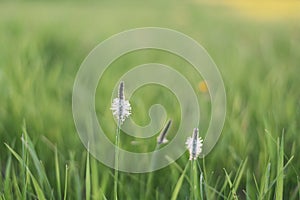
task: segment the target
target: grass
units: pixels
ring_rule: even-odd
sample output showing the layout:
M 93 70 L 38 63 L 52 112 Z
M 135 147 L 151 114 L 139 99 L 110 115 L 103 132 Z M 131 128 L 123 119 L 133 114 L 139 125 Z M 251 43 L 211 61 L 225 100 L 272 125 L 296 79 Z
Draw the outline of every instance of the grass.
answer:
M 200 159 L 197 164 L 200 198 L 208 199 L 300 199 L 299 183 L 299 173 L 300 163 L 299 148 L 300 93 L 299 89 L 300 27 L 297 20 L 283 20 L 268 22 L 242 18 L 226 8 L 192 2 L 186 3 L 153 1 L 147 5 L 134 0 L 131 4 L 107 2 L 99 3 L 67 2 L 63 3 L 37 2 L 20 3 L 0 2 L 0 139 L 0 199 L 112 199 L 114 195 L 113 188 L 113 170 L 98 162 L 89 155 L 81 143 L 74 126 L 71 107 L 72 86 L 81 62 L 92 48 L 111 35 L 130 28 L 148 26 L 158 26 L 170 28 L 180 31 L 194 38 L 205 47 L 218 66 L 223 77 L 227 94 L 227 116 L 222 135 L 213 151 L 204 159 Z M 202 138 L 209 123 L 209 95 L 198 90 L 198 85 L 203 79 L 194 73 L 192 67 L 182 59 L 170 54 L 153 50 L 145 50 L 138 52 L 134 52 L 120 58 L 114 62 L 99 83 L 96 96 L 96 108 L 98 116 L 103 116 L 101 123 L 113 142 L 115 135 L 115 127 L 109 106 L 111 92 L 116 82 L 122 74 L 132 67 L 142 63 L 155 62 L 169 65 L 181 71 L 190 81 L 200 100 L 201 111 L 200 134 Z M 184 199 L 189 196 L 191 179 L 189 178 L 188 155 L 186 154 L 167 167 L 149 174 L 134 174 L 119 172 L 118 199 L 144 199 L 145 191 L 149 190 L 147 180 L 151 176 L 151 186 L 148 199 Z M 174 95 L 165 89 L 150 85 L 140 89 L 131 97 L 132 110 L 140 110 L 132 115 L 133 119 L 142 126 L 150 122 L 147 113 L 150 105 L 157 103 L 164 105 L 172 124 L 168 134 L 168 140 L 172 139 L 180 121 L 177 102 Z M 154 150 L 157 138 L 143 139 L 136 139 L 120 133 L 121 148 L 131 151 L 144 152 Z M 142 145 L 131 146 L 132 139 Z

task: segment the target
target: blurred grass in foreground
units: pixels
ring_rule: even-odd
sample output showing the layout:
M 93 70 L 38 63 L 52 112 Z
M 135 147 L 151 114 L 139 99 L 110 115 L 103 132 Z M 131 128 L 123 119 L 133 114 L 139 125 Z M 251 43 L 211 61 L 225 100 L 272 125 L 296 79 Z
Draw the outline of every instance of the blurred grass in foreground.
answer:
M 39 190 L 36 184 L 31 184 L 34 178 L 47 199 L 63 197 L 66 189 L 68 199 L 80 199 L 85 195 L 86 179 L 86 152 L 77 135 L 73 122 L 71 108 L 72 85 L 81 62 L 92 48 L 111 35 L 130 28 L 149 26 L 159 26 L 178 30 L 194 38 L 206 48 L 221 71 L 227 92 L 227 117 L 223 133 L 216 147 L 205 159 L 205 178 L 206 183 L 205 192 L 211 198 L 218 196 L 222 199 L 236 195 L 244 200 L 248 195 L 251 199 L 273 197 L 281 193 L 286 199 L 299 199 L 299 168 L 300 164 L 299 147 L 300 92 L 298 88 L 300 84 L 299 76 L 300 72 L 300 26 L 296 20 L 263 22 L 240 19 L 231 10 L 219 5 L 215 6 L 193 2 L 187 3 L 175 3 L 155 1 L 146 5 L 142 2 L 130 3 L 69 3 L 43 3 L 39 2 L 21 3 L 0 3 L 0 141 L 0 163 L 2 174 L 0 181 L 0 197 L 10 199 L 10 194 L 23 195 L 24 189 L 27 197 L 34 198 Z M 102 96 L 109 102 L 111 89 L 123 72 L 117 69 L 119 64 L 130 68 L 140 63 L 151 62 L 164 63 L 179 69 L 184 66 L 196 92 L 201 78 L 193 75 L 192 69 L 185 62 L 174 56 L 155 51 L 144 51 L 133 53 L 117 61 L 103 79 L 103 85 L 98 87 L 96 100 Z M 149 86 L 141 89 L 132 99 L 133 107 L 138 105 L 139 112 L 134 116 L 138 123 L 143 124 L 148 122 L 147 110 L 149 105 L 157 102 L 164 102 L 170 118 L 178 119 L 177 104 L 172 95 L 165 91 L 157 90 L 146 98 L 142 98 L 149 90 L 153 91 L 154 86 Z M 152 191 L 152 198 L 168 200 L 171 196 L 187 160 L 186 154 L 175 163 L 155 173 Z M 105 194 L 107 198 L 112 197 L 112 182 L 111 170 L 90 158 L 92 198 L 100 198 Z M 121 173 L 120 180 L 122 184 L 120 194 L 125 199 L 142 199 L 148 174 L 133 174 Z M 105 117 L 104 123 L 108 131 L 114 133 L 114 126 L 109 108 L 96 104 L 98 114 Z M 32 141 L 29 147 L 24 147 L 21 138 L 23 120 L 26 120 L 27 130 Z M 184 199 L 190 191 L 186 179 L 180 186 L 179 199 Z M 208 116 L 204 115 L 200 128 L 200 133 L 204 133 Z M 12 157 L 13 150 L 23 156 L 19 163 Z M 199 91 L 198 97 L 205 103 L 207 96 Z M 284 131 L 284 144 L 282 148 L 277 138 L 281 138 Z M 288 166 L 282 169 L 293 154 L 295 156 Z M 240 167 L 247 158 L 246 168 L 241 172 Z M 32 178 L 24 167 L 26 162 L 32 174 Z M 170 132 L 175 132 L 177 127 L 175 122 Z M 139 151 L 151 150 L 150 145 Z M 236 176 L 239 181 L 231 183 Z M 11 147 L 10 152 L 4 143 Z M 129 145 L 123 148 L 132 149 Z

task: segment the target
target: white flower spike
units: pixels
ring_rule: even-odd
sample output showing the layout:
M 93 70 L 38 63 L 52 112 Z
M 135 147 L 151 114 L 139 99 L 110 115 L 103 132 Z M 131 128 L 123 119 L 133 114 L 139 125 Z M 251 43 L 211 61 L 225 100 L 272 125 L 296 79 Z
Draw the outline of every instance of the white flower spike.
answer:
M 202 151 L 203 141 L 204 140 L 200 138 L 202 137 L 198 137 L 199 133 L 199 132 L 198 128 L 195 128 L 193 132 L 193 133 L 192 137 L 188 137 L 187 142 L 186 140 L 187 149 L 189 150 L 190 156 L 189 160 L 196 160 L 199 156 Z
M 128 100 L 125 100 L 124 89 L 124 82 L 122 81 L 119 86 L 118 94 L 118 98 L 115 98 L 112 103 L 111 109 L 113 113 L 113 114 L 120 122 L 121 125 L 125 120 L 125 119 L 131 115 L 131 108 L 130 104 Z

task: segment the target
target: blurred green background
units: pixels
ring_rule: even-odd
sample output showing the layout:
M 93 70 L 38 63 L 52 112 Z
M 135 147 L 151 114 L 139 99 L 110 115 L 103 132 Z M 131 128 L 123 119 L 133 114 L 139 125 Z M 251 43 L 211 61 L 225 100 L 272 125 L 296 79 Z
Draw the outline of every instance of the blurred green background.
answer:
M 205 159 L 207 174 L 206 181 L 219 192 L 225 179 L 223 168 L 234 175 L 243 161 L 248 158 L 246 166 L 248 173 L 244 172 L 237 193 L 239 198 L 245 199 L 247 195 L 243 192 L 248 185 L 251 199 L 257 198 L 256 186 L 253 175 L 261 186 L 267 163 L 271 162 L 270 179 L 276 182 L 277 178 L 276 174 L 278 157 L 276 140 L 284 134 L 284 164 L 294 155 L 293 161 L 284 169 L 284 186 L 283 193 L 286 199 L 299 199 L 299 187 L 300 149 L 299 126 L 300 114 L 300 77 L 300 29 L 299 18 L 294 10 L 300 7 L 298 2 L 282 4 L 260 3 L 246 5 L 232 1 L 213 2 L 181 1 L 161 1 L 155 0 L 150 2 L 134 1 L 123 2 L 113 1 L 88 1 L 62 2 L 56 1 L 0 2 L 0 150 L 1 184 L 5 178 L 5 171 L 10 154 L 4 143 L 12 145 L 16 151 L 21 152 L 22 124 L 26 121 L 27 130 L 49 177 L 50 184 L 55 189 L 53 147 L 57 145 L 62 172 L 66 163 L 73 167 L 68 190 L 70 199 L 80 199 L 84 190 L 84 176 L 86 153 L 76 132 L 73 121 L 71 103 L 73 82 L 81 63 L 90 51 L 99 43 L 112 35 L 131 28 L 154 26 L 169 28 L 185 33 L 203 45 L 216 63 L 223 77 L 227 95 L 227 116 L 222 135 L 215 148 Z M 133 53 L 117 61 L 107 73 L 103 87 L 99 86 L 96 99 L 103 96 L 109 104 L 112 87 L 124 71 L 117 70 L 119 65 L 130 66 L 150 62 L 164 63 L 179 69 L 186 62 L 173 55 L 151 50 Z M 175 132 L 179 122 L 178 103 L 167 91 L 148 86 L 133 96 L 131 105 L 140 111 L 132 116 L 142 125 L 148 122 L 147 110 L 152 103 L 165 102 L 169 117 L 176 120 L 170 131 Z M 169 199 L 180 174 L 176 169 L 177 165 L 174 164 L 157 172 L 153 192 L 153 198 L 162 199 Z M 122 199 L 143 199 L 141 186 L 147 175 L 124 174 L 120 178 L 128 182 L 121 189 Z M 100 163 L 94 162 L 98 172 L 95 176 L 103 193 L 109 198 L 113 189 L 108 186 L 112 183 L 111 170 Z M 97 104 L 97 113 L 105 118 L 105 122 L 101 122 L 113 133 L 115 128 L 109 106 L 105 107 Z M 203 100 L 204 105 L 209 105 L 207 94 L 199 89 L 200 77 L 194 76 L 191 69 L 185 72 L 190 79 L 199 98 Z M 141 147 L 140 151 L 149 150 L 156 144 L 153 137 L 148 146 Z M 183 186 L 179 199 L 184 199 L 189 190 L 187 186 Z M 183 167 L 189 158 L 185 155 L 176 162 Z M 270 186 L 269 196 L 274 197 L 276 183 Z M 202 121 L 203 127 L 208 127 L 208 121 Z M 54 191 L 54 199 L 58 198 L 58 194 Z M 148 90 L 157 91 L 149 95 Z M 132 149 L 129 144 L 123 148 Z M 221 193 L 229 193 L 230 188 Z

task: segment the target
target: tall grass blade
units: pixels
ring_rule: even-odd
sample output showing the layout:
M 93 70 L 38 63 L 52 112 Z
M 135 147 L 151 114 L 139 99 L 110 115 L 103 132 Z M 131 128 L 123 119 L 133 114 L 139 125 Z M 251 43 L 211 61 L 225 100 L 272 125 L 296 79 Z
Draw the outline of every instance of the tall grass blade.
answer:
M 258 183 L 256 178 L 254 174 L 253 173 L 253 178 L 256 189 L 257 194 L 258 198 L 258 199 L 262 199 L 262 195 L 259 189 Z
M 92 158 L 90 161 L 91 169 L 91 175 L 92 173 L 91 179 L 92 197 L 95 199 L 99 199 L 101 194 L 102 197 L 102 191 L 100 187 L 99 189 L 99 177 L 98 173 L 97 164 L 96 160 Z
M 251 181 L 250 177 L 251 177 L 249 170 L 247 170 L 246 183 L 246 189 L 245 193 L 246 197 L 246 200 L 251 200 L 251 196 L 250 198 L 251 192 Z
M 236 196 L 236 191 L 234 189 L 233 184 L 230 178 L 230 176 L 227 172 L 225 168 L 224 167 L 225 176 L 226 174 L 226 179 L 228 183 L 230 188 L 230 192 L 228 198 L 228 199 L 232 199 L 232 195 L 235 196 Z
M 91 189 L 91 185 L 90 170 L 90 165 L 89 152 L 87 152 L 86 167 L 85 187 L 86 196 L 86 200 L 90 200 Z
M 26 166 L 25 165 L 26 169 L 26 170 L 30 176 L 31 179 L 35 190 L 37 195 L 38 199 L 43 200 L 45 200 L 46 199 L 44 195 L 43 191 L 39 185 L 37 181 L 32 174 L 27 165 Z M 5 143 L 6 146 L 9 150 L 20 163 L 21 165 L 23 162 L 23 161 L 21 157 L 8 145 Z
M 66 164 L 65 171 L 65 179 L 64 194 L 64 198 L 62 199 L 66 200 L 67 198 L 67 194 L 68 180 L 68 167 Z
M 298 191 L 298 197 L 300 200 L 300 181 L 299 177 L 297 177 Z
M 45 185 L 45 189 L 49 197 L 52 192 L 52 188 L 51 187 L 45 171 L 44 167 L 38 158 L 37 154 L 35 150 L 32 142 L 26 131 L 27 130 L 23 130 L 23 131 L 26 136 L 26 140 L 25 141 L 23 137 L 22 140 L 23 144 L 24 142 L 25 147 L 28 151 L 31 158 L 38 173 L 39 181 L 39 182 L 41 186 Z
M 18 179 L 15 173 L 15 171 L 13 168 L 12 173 L 12 181 L 11 179 L 12 184 L 12 188 L 14 191 L 13 195 L 15 198 L 16 199 L 22 199 L 22 194 L 20 188 L 18 184 Z
M 200 196 L 202 200 L 204 199 L 203 192 L 204 190 L 203 189 L 204 183 L 203 178 L 203 174 L 201 171 L 200 178 Z
M 284 156 L 284 136 L 282 135 L 281 141 L 282 142 L 278 141 L 277 156 L 278 154 L 277 169 L 277 177 L 276 188 L 275 195 L 276 199 L 283 199 L 283 174 L 284 160 L 283 162 Z
M 3 185 L 4 185 L 3 191 L 6 197 L 10 199 L 12 199 L 12 194 L 11 189 L 12 185 L 12 181 L 10 177 L 11 177 L 11 168 L 12 168 L 11 164 L 12 156 L 10 152 L 9 155 L 6 165 L 4 181 Z
M 25 143 L 22 142 L 22 153 L 21 170 L 22 186 L 22 199 L 25 200 L 27 199 L 27 185 L 29 181 L 30 181 L 28 177 L 28 173 L 26 169 L 27 161 L 28 163 L 27 154 L 28 154 L 25 148 Z M 27 138 L 26 140 L 27 135 L 23 133 L 21 137 L 21 140 L 25 140 L 26 142 Z M 22 126 L 25 126 L 25 122 L 24 125 Z
M 189 165 L 190 165 L 190 162 L 188 162 L 188 163 L 185 167 L 185 168 L 182 173 L 176 184 L 171 197 L 171 200 L 177 200 L 179 192 L 182 186 L 185 175 Z
M 58 153 L 56 145 L 55 147 L 55 164 L 56 180 L 56 184 L 58 196 L 58 197 L 60 200 L 62 196 L 61 195 L 61 186 L 60 173 L 59 164 Z
M 263 198 L 267 193 L 269 189 L 270 174 L 271 168 L 271 163 L 269 162 L 264 173 L 261 181 L 260 198 L 260 199 L 264 199 Z

